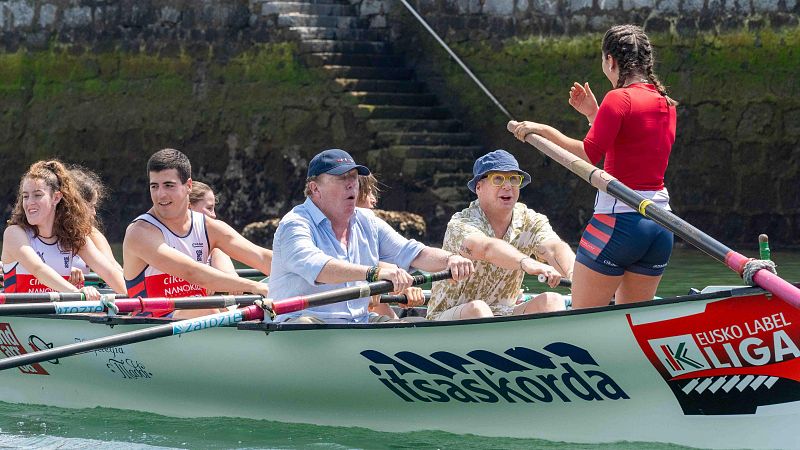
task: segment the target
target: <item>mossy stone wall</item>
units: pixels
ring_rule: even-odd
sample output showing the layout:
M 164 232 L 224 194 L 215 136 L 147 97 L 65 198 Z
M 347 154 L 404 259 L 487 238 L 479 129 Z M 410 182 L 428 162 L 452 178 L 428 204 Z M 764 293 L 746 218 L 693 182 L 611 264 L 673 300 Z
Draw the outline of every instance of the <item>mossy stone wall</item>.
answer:
M 768 233 L 776 247 L 800 245 L 800 78 L 800 28 L 781 28 L 717 33 L 698 33 L 684 38 L 672 33 L 650 33 L 658 57 L 656 71 L 668 87 L 671 95 L 680 102 L 677 137 L 666 179 L 676 213 L 725 243 L 754 245 L 758 233 Z M 567 104 L 571 83 L 588 81 L 599 99 L 612 87 L 600 69 L 600 42 L 603 34 L 591 33 L 576 36 L 518 37 L 490 40 L 464 40 L 451 46 L 517 120 L 533 120 L 552 125 L 572 137 L 581 139 L 589 129 L 585 119 Z M 586 183 L 514 139 L 505 130 L 506 118 L 427 34 L 408 18 L 398 14 L 405 37 L 402 41 L 422 78 L 429 82 L 488 150 L 503 147 L 513 152 L 533 175 L 533 184 L 522 192 L 522 201 L 549 215 L 557 230 L 569 241 L 576 241 L 592 212 L 594 192 Z

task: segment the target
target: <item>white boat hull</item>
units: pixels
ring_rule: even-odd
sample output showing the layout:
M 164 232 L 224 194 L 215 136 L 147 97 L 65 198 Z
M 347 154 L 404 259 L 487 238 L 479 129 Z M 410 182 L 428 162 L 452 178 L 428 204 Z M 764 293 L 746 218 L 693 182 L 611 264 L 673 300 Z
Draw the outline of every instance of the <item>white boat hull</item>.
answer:
M 733 298 L 655 303 L 645 307 L 612 307 L 598 311 L 462 323 L 359 327 L 298 325 L 281 331 L 214 329 L 79 355 L 35 366 L 0 371 L 0 401 L 82 408 L 99 406 L 144 411 L 179 417 L 226 416 L 339 426 L 358 426 L 382 431 L 443 430 L 448 432 L 580 442 L 646 441 L 718 448 L 799 448 L 796 430 L 800 412 L 800 312 L 775 299 L 760 294 Z M 0 317 L 1 349 L 6 356 L 50 344 L 57 346 L 148 326 L 103 324 L 38 317 Z

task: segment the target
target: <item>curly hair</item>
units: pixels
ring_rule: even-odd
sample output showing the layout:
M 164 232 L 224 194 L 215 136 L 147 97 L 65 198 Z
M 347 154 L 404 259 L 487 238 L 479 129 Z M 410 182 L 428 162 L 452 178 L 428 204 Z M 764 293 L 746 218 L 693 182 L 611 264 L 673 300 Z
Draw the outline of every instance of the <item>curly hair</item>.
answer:
M 602 42 L 602 49 L 603 57 L 610 55 L 616 60 L 619 67 L 619 77 L 616 88 L 624 87 L 630 78 L 638 76 L 646 77 L 648 81 L 654 85 L 659 93 L 667 99 L 668 104 L 677 106 L 677 102 L 668 96 L 666 89 L 654 72 L 655 56 L 649 39 L 641 27 L 635 25 L 628 24 L 614 26 L 606 32 Z
M 367 200 L 368 196 L 372 194 L 377 202 L 381 190 L 377 178 L 372 174 L 364 175 L 359 176 L 359 190 L 356 204 L 364 204 Z
M 22 228 L 33 232 L 34 236 L 40 236 L 38 227 L 29 223 L 24 211 L 22 194 L 23 184 L 26 179 L 42 180 L 50 189 L 52 195 L 59 191 L 62 195 L 62 199 L 55 205 L 55 216 L 53 226 L 53 235 L 57 237 L 59 247 L 74 254 L 80 251 L 92 229 L 93 222 L 86 203 L 81 196 L 77 184 L 68 171 L 64 164 L 57 160 L 39 161 L 31 165 L 20 181 L 18 197 L 8 224 L 21 226 Z

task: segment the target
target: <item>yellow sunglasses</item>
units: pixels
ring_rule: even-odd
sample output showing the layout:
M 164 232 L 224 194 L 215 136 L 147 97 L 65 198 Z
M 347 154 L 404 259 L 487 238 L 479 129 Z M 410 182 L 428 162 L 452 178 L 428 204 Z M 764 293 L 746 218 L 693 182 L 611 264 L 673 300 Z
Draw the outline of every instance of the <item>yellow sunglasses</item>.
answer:
M 520 174 L 514 174 L 506 175 L 498 173 L 490 173 L 485 176 L 493 186 L 498 187 L 503 186 L 507 180 L 512 187 L 520 187 L 524 180 L 524 176 Z

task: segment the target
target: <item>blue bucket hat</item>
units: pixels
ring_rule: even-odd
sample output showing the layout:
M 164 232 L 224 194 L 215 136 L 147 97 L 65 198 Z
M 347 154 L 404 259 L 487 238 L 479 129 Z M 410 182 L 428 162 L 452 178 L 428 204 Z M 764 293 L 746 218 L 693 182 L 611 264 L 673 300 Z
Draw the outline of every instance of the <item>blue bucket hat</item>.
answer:
M 478 158 L 475 162 L 473 168 L 474 177 L 469 181 L 467 185 L 470 190 L 475 194 L 477 182 L 481 179 L 488 173 L 493 171 L 506 172 L 504 171 L 516 172 L 524 176 L 523 182 L 520 188 L 524 187 L 531 182 L 531 176 L 526 172 L 520 169 L 518 162 L 510 153 L 505 150 L 499 149 Z
M 358 175 L 370 175 L 369 169 L 362 165 L 357 165 L 350 154 L 343 150 L 339 149 L 329 149 L 321 152 L 312 158 L 309 164 L 307 176 L 309 178 L 325 173 L 332 175 L 341 175 L 353 169 L 357 169 Z

